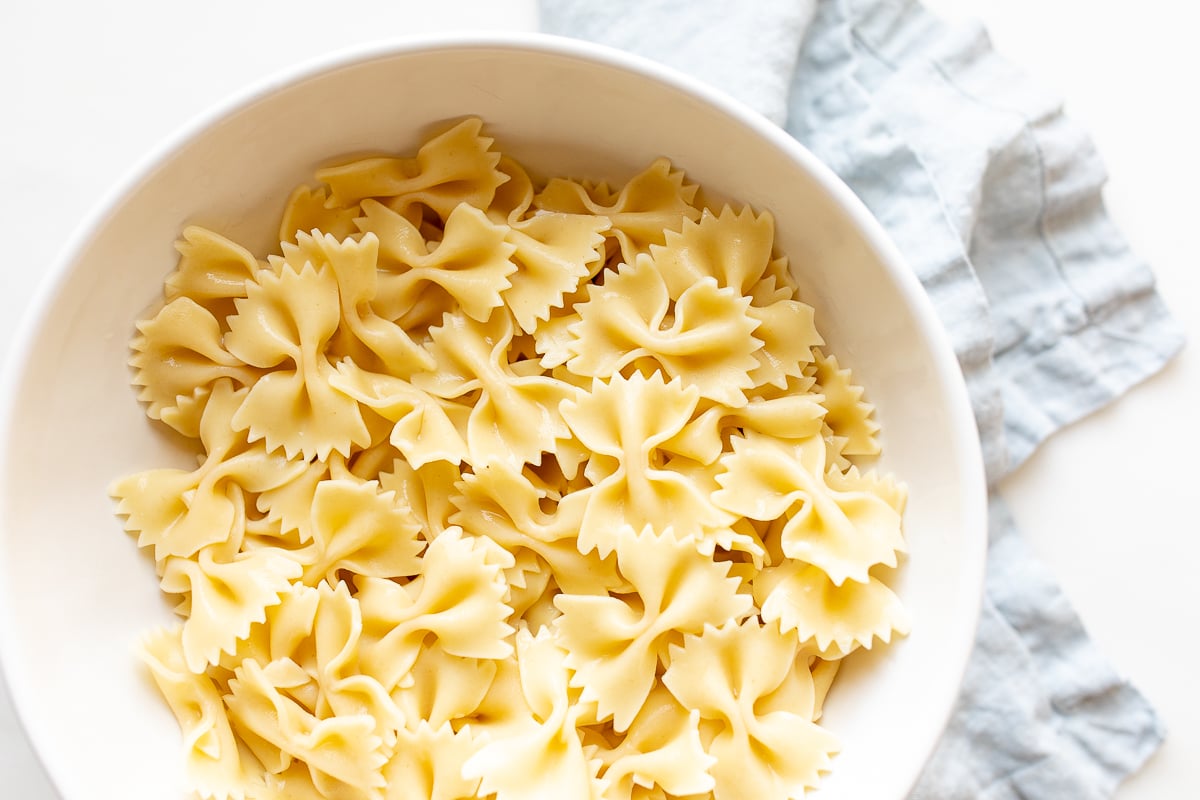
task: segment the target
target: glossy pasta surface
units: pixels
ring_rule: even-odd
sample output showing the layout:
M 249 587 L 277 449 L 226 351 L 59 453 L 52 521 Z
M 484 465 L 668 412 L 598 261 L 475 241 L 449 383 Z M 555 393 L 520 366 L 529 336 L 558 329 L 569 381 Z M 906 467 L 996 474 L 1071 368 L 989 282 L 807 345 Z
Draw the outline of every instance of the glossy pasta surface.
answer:
M 126 528 L 155 559 L 163 591 L 178 599 L 179 625 L 148 634 L 141 654 L 182 728 L 188 782 L 202 798 L 494 799 L 800 798 L 832 766 L 837 739 L 817 722 L 842 657 L 909 629 L 906 612 L 881 577 L 903 552 L 904 486 L 870 468 L 881 447 L 872 409 L 848 371 L 829 353 L 774 241 L 774 220 L 749 208 L 707 208 L 683 173 L 661 158 L 619 187 L 560 176 L 539 186 L 469 118 L 428 141 L 415 154 L 362 159 L 322 170 L 284 202 L 278 250 L 256 255 L 212 230 L 185 228 L 158 313 L 138 323 L 131 362 L 147 415 L 197 443 L 201 455 L 194 470 L 150 469 L 112 484 Z

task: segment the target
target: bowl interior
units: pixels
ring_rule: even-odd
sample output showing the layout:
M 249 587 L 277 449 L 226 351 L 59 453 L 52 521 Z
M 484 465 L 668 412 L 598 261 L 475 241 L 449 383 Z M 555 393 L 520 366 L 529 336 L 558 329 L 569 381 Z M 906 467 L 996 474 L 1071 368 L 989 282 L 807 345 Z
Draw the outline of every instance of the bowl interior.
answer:
M 285 194 L 331 158 L 366 152 L 409 152 L 428 135 L 467 115 L 480 116 L 500 148 L 542 176 L 560 174 L 620 181 L 664 154 L 707 190 L 774 212 L 779 239 L 830 347 L 867 388 L 883 427 L 884 465 L 908 483 L 911 497 L 906 522 L 911 554 L 894 584 L 915 619 L 912 635 L 892 645 L 852 657 L 833 688 L 824 721 L 845 746 L 819 797 L 902 798 L 936 739 L 957 689 L 973 633 L 980 587 L 984 532 L 984 498 L 974 431 L 956 366 L 916 282 L 898 265 L 876 227 L 830 174 L 765 121 L 656 68 L 577 44 L 534 38 L 403 45 L 331 61 L 264 88 L 193 126 L 152 163 L 80 237 L 29 320 L 6 385 L 9 414 L 0 437 L 0 647 L 16 705 L 53 779 L 68 800 L 103 797 L 133 800 L 184 797 L 178 728 L 132 651 L 145 629 L 174 619 L 155 579 L 153 564 L 123 532 L 105 488 L 117 476 L 158 465 L 186 466 L 186 457 L 146 420 L 129 385 L 128 344 L 134 320 L 155 300 L 176 258 L 172 245 L 185 223 L 206 225 L 260 251 L 271 245 Z

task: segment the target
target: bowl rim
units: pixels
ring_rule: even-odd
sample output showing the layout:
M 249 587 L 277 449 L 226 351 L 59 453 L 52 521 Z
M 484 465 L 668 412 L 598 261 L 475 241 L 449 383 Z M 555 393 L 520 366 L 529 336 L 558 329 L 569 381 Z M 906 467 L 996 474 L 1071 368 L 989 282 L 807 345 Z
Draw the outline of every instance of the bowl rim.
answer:
M 638 75 L 685 94 L 723 113 L 801 164 L 851 222 L 892 278 L 915 316 L 914 325 L 931 347 L 930 358 L 949 404 L 951 426 L 960 432 L 955 442 L 957 461 L 973 468 L 961 475 L 966 544 L 970 569 L 956 601 L 969 611 L 961 618 L 959 635 L 974 637 L 982 607 L 987 541 L 987 485 L 977 428 L 962 371 L 947 334 L 926 291 L 883 226 L 833 170 L 779 126 L 728 93 L 672 67 L 609 46 L 553 34 L 529 31 L 456 31 L 398 36 L 341 47 L 278 69 L 213 102 L 182 124 L 139 159 L 95 202 L 64 241 L 33 294 L 9 342 L 0 369 L 0 487 L 8 486 L 10 472 L 17 466 L 9 460 L 11 432 L 15 428 L 16 388 L 29 369 L 33 343 L 74 265 L 124 203 L 160 167 L 210 129 L 274 93 L 330 72 L 388 58 L 439 50 L 506 50 L 564 57 Z M 57 795 L 67 798 L 60 781 L 47 762 L 44 745 L 54 739 L 26 707 L 27 672 L 10 655 L 15 623 L 4 572 L 0 570 L 0 691 L 6 692 L 36 760 Z M 929 716 L 944 731 L 957 697 L 948 693 L 929 707 Z M 948 657 L 960 688 L 972 647 L 964 645 Z M 933 753 L 934 740 L 920 763 L 910 765 L 904 779 L 910 790 Z M 6 493 L 0 488 L 0 538 L 5 535 Z

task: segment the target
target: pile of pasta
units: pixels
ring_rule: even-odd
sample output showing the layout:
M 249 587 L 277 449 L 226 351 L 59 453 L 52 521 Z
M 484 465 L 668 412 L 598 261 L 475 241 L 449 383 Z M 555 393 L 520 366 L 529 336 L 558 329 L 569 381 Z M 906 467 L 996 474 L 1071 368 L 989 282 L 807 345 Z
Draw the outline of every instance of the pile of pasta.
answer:
M 414 156 L 361 159 L 317 172 L 318 187 L 299 187 L 286 202 L 278 251 L 260 258 L 215 231 L 184 229 L 160 311 L 138 324 L 131 363 L 148 414 L 198 444 L 196 469 L 153 469 L 117 480 L 111 491 L 139 546 L 152 549 L 163 591 L 178 599 L 179 624 L 147 635 L 141 653 L 182 728 L 190 784 L 203 799 L 600 798 L 799 798 L 827 771 L 839 744 L 816 720 L 842 657 L 909 628 L 897 596 L 880 579 L 903 552 L 903 486 L 867 467 L 880 448 L 871 405 L 824 344 L 775 244 L 769 214 L 704 206 L 697 188 L 662 158 L 619 187 L 560 178 L 537 184 L 469 118 L 427 141 Z

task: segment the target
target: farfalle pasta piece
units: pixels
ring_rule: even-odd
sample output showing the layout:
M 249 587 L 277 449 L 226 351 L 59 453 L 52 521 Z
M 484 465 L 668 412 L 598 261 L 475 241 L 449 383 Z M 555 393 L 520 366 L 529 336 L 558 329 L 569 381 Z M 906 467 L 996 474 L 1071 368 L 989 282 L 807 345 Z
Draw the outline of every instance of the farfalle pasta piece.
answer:
M 520 329 L 527 333 L 534 333 L 540 322 L 548 320 L 552 309 L 562 307 L 563 299 L 599 270 L 603 263 L 603 234 L 610 226 L 606 218 L 589 215 L 544 212 L 523 220 L 511 221 L 507 239 L 515 248 L 511 258 L 518 268 L 511 278 L 512 286 L 503 293 L 504 302 L 511 311 Z
M 161 408 L 159 420 L 186 438 L 195 439 L 199 438 L 199 428 L 204 409 L 211 394 L 211 386 L 205 386 L 194 389 L 191 395 L 177 395 L 172 406 Z
M 623 582 L 617 572 L 614 558 L 601 559 L 596 553 L 584 555 L 575 544 L 588 496 L 586 492 L 571 492 L 554 503 L 546 490 L 537 488 L 524 474 L 499 461 L 476 468 L 474 473 L 464 475 L 459 494 L 451 500 L 459 511 L 450 519 L 466 531 L 487 536 L 516 556 L 525 551 L 538 556 L 532 567 L 549 573 L 560 588 L 569 593 L 595 594 L 619 587 Z M 543 507 L 553 504 L 552 510 Z
M 264 621 L 252 624 L 247 635 L 239 638 L 233 652 L 222 652 L 218 665 L 209 668 L 210 675 L 219 668 L 231 679 L 234 670 L 246 659 L 254 660 L 261 664 L 283 664 L 289 661 L 306 673 L 301 683 L 308 684 L 302 691 L 299 683 L 289 688 L 290 695 L 309 711 L 316 712 L 319 688 L 316 682 L 317 663 L 314 642 L 312 636 L 321 595 L 317 589 L 298 582 L 294 582 L 278 594 L 279 603 L 266 607 Z
M 411 682 L 394 688 L 390 695 L 400 708 L 410 729 L 417 730 L 423 723 L 437 730 L 449 723 L 459 724 L 476 713 L 494 682 L 498 668 L 496 660 L 471 658 L 449 655 L 437 645 L 422 648 L 410 670 Z
M 527 727 L 530 709 L 523 693 L 522 681 L 514 646 L 513 656 L 492 662 L 496 668 L 492 682 L 473 713 L 466 722 L 481 740 L 496 741 L 505 738 L 511 733 Z M 533 634 L 526 628 L 527 633 Z M 517 640 L 514 635 L 514 644 Z
M 806 303 L 784 296 L 762 301 L 756 292 L 747 311 L 748 316 L 756 321 L 755 335 L 764 345 L 753 353 L 759 365 L 748 373 L 756 388 L 769 385 L 785 390 L 790 379 L 800 377 L 813 360 L 816 348 L 825 343 L 815 327 L 814 309 Z M 758 286 L 774 286 L 774 278 L 769 278 Z M 770 297 L 774 292 L 765 292 Z M 791 292 L 780 292 L 785 296 Z
M 835 435 L 846 438 L 841 452 L 847 456 L 864 455 L 877 455 L 880 451 L 878 439 L 879 425 L 873 418 L 874 407 L 863 399 L 863 387 L 854 384 L 849 370 L 841 367 L 835 356 L 822 353 L 818 351 L 814 362 L 816 383 L 815 391 L 819 391 L 824 397 L 824 404 L 827 408 L 826 421 Z
M 570 326 L 568 370 L 582 376 L 609 378 L 629 366 L 647 362 L 662 369 L 670 378 L 680 378 L 687 385 L 696 387 L 702 396 L 734 408 L 746 402 L 745 390 L 754 386 L 749 373 L 759 365 L 754 355 L 763 343 L 753 335 L 759 323 L 748 315 L 749 300 L 732 289 L 719 287 L 713 278 L 702 278 L 673 295 L 652 261 L 644 256 L 631 264 L 622 264 L 616 273 L 607 273 L 603 284 L 589 287 L 588 301 L 575 307 L 581 319 Z
M 431 542 L 424 553 L 422 574 L 404 586 L 388 580 L 360 576 L 354 580 L 371 641 L 362 645 L 363 670 L 377 677 L 386 687 L 393 687 L 406 677 L 430 634 L 444 652 L 462 657 L 502 659 L 512 654 L 512 644 L 507 640 L 513 629 L 507 622 L 512 610 L 503 601 L 506 591 L 501 565 L 489 562 L 494 552 L 480 539 L 463 535 L 460 528 L 449 528 Z
M 381 315 L 408 325 L 421 321 L 425 314 L 412 312 L 428 304 L 432 294 L 441 293 L 437 308 L 451 310 L 457 306 L 472 319 L 485 322 L 493 310 L 503 305 L 502 294 L 512 286 L 509 278 L 518 268 L 511 258 L 518 247 L 507 240 L 511 232 L 508 226 L 492 223 L 483 212 L 468 205 L 461 205 L 449 213 L 441 239 L 432 249 L 417 227 L 402 215 L 376 201 L 368 200 L 362 204 L 363 216 L 355 222 L 364 235 L 375 235 L 380 243 L 380 289 L 375 306 Z
M 659 664 L 667 652 L 667 646 L 686 633 L 699 633 L 707 625 L 720 625 L 751 612 L 751 598 L 738 592 L 738 580 L 728 578 L 729 562 L 716 562 L 699 553 L 690 537 L 677 541 L 669 532 L 660 536 L 646 530 L 638 534 L 627 528 L 619 535 L 616 552 L 619 571 L 631 583 L 634 593 L 618 596 L 559 595 L 554 602 L 563 615 L 554 624 L 561 645 L 567 650 L 566 663 L 573 671 L 571 685 L 581 689 L 583 701 L 596 700 L 601 720 L 612 716 L 614 728 L 620 733 L 627 730 L 653 688 Z
M 379 798 L 385 781 L 381 771 L 389 758 L 381 740 L 375 732 L 377 721 L 367 714 L 346 715 L 319 719 L 289 698 L 271 682 L 266 669 L 252 660 L 247 660 L 235 670 L 235 677 L 229 683 L 230 693 L 224 697 L 231 717 L 242 727 L 307 767 L 313 785 L 325 796 L 338 791 L 354 791 L 364 798 Z
M 887 644 L 894 632 L 908 634 L 910 626 L 908 615 L 898 597 L 877 578 L 871 577 L 865 582 L 847 580 L 836 586 L 822 570 L 812 565 L 790 560 L 783 564 L 765 569 L 752 580 L 754 597 L 765 623 L 777 622 L 784 633 L 795 631 L 801 645 L 811 642 L 822 657 L 839 658 L 859 647 L 870 649 L 875 637 Z
M 311 508 L 314 495 L 319 484 L 332 476 L 330 463 L 315 460 L 311 462 L 294 461 L 300 468 L 294 477 L 273 487 L 265 489 L 258 494 L 256 501 L 256 509 L 265 515 L 264 520 L 270 524 L 277 524 L 281 536 L 295 532 L 299 544 L 305 544 L 311 541 Z
M 137 323 L 138 334 L 131 343 L 132 355 L 130 363 L 134 370 L 133 385 L 140 388 L 137 398 L 147 404 L 147 415 L 152 419 L 160 419 L 179 402 L 179 397 L 192 398 L 198 390 L 207 389 L 223 378 L 231 379 L 240 386 L 252 386 L 262 373 L 227 350 L 218 320 L 205 308 L 188 297 L 180 296 L 168 303 L 151 319 Z
M 705 752 L 700 736 L 698 711 L 683 708 L 662 684 L 656 684 L 626 733 L 616 745 L 600 749 L 597 756 L 605 765 L 600 777 L 605 783 L 604 800 L 631 800 L 638 795 L 635 789 L 657 787 L 673 796 L 700 795 L 708 796 L 715 784 L 709 770 L 716 760 Z
M 679 231 L 665 234 L 665 244 L 650 247 L 650 260 L 661 275 L 672 298 L 678 297 L 696 282 L 712 277 L 720 285 L 751 301 L 746 313 L 755 322 L 754 337 L 763 343 L 753 354 L 758 363 L 749 370 L 751 385 L 773 384 L 782 387 L 787 378 L 800 375 L 804 366 L 812 361 L 811 349 L 824 343 L 814 325 L 812 307 L 795 299 L 790 279 L 773 258 L 774 221 L 768 212 L 756 216 L 748 207 L 737 213 L 726 205 L 717 217 L 705 210 L 699 221 L 687 221 Z
M 455 732 L 448 723 L 435 727 L 422 720 L 412 729 L 400 729 L 396 752 L 383 770 L 387 786 L 384 797 L 388 800 L 408 800 L 421 797 L 426 800 L 458 800 L 476 797 L 480 779 L 463 777 L 463 765 L 480 748 L 468 728 Z
M 756 520 L 786 519 L 780 534 L 783 555 L 819 566 L 837 586 L 848 580 L 868 582 L 868 569 L 876 564 L 896 566 L 896 552 L 904 548 L 900 514 L 883 499 L 866 491 L 838 491 L 825 482 L 825 445 L 822 437 L 812 437 L 797 445 L 750 432 L 733 440 L 733 452 L 720 459 L 727 471 L 716 478 L 722 488 L 713 494 L 713 501 L 727 511 Z
M 463 777 L 480 779 L 479 792 L 485 796 L 495 795 L 496 800 L 538 800 L 551 797 L 584 800 L 601 800 L 601 785 L 595 775 L 600 764 L 588 761 L 575 723 L 581 709 L 571 701 L 565 654 L 547 629 L 535 636 L 523 630 L 516 634 L 516 651 L 522 699 L 527 709 L 503 736 L 491 738 L 463 765 Z
M 576 537 L 582 515 L 582 503 L 586 498 L 586 493 L 574 492 L 554 498 L 546 487 L 536 485 L 526 473 L 502 462 L 483 464 L 471 474 L 464 475 L 460 487 L 461 495 L 452 501 L 459 509 L 455 520 L 471 521 L 477 533 L 485 533 L 500 543 L 529 539 L 547 543 Z M 492 536 L 491 530 L 503 529 L 499 536 Z M 546 508 L 550 503 L 554 506 L 552 510 Z
M 707 277 L 713 277 L 720 287 L 733 289 L 743 296 L 750 295 L 752 289 L 762 278 L 773 256 L 774 234 L 774 219 L 768 212 L 757 215 L 747 206 L 740 213 L 725 205 L 717 216 L 708 210 L 703 211 L 699 219 L 685 221 L 678 231 L 669 231 L 664 234 L 664 244 L 649 247 L 650 256 L 672 295 L 676 296 L 693 284 Z
M 802 439 L 821 434 L 824 423 L 825 410 L 820 401 L 820 396 L 803 393 L 789 393 L 774 397 L 754 396 L 746 404 L 736 408 L 715 404 L 697 414 L 676 436 L 664 443 L 664 449 L 707 465 L 713 464 L 727 448 L 727 438 L 733 432 L 750 430 L 785 439 Z
M 261 665 L 264 681 L 283 695 L 285 699 L 295 701 L 305 713 L 315 713 L 320 690 L 311 672 L 315 667 L 301 665 L 288 658 L 266 662 L 256 652 L 238 660 L 228 668 L 228 674 L 222 681 L 225 696 L 229 694 L 229 685 L 236 675 L 236 670 L 247 664 Z M 274 743 L 258 736 L 237 718 L 230 716 L 235 732 L 266 773 L 268 786 L 292 792 L 301 797 L 317 792 L 303 763 L 297 762 L 294 756 Z
M 190 557 L 206 546 L 229 545 L 236 550 L 244 533 L 244 496 L 239 487 L 224 481 L 230 475 L 224 461 L 208 461 L 194 472 L 171 469 L 160 469 L 134 474 L 120 481 L 111 488 L 110 494 L 118 500 L 117 513 L 126 516 L 126 530 L 138 533 L 138 547 L 153 547 L 156 561 L 160 562 L 171 557 Z
M 471 410 L 467 428 L 471 464 L 478 465 L 497 460 L 514 466 L 540 462 L 542 453 L 553 449 L 557 440 L 568 438 L 571 434 L 559 411 L 560 404 L 578 396 L 576 387 L 542 375 L 520 375 L 513 371 L 506 357 L 506 350 L 514 334 L 513 321 L 508 313 L 496 313 L 484 324 L 459 314 L 446 314 L 441 325 L 430 330 L 432 341 L 428 347 L 440 366 L 437 372 L 423 373 L 413 377 L 414 385 L 442 398 L 457 398 L 475 390 L 480 393 Z
M 309 264 L 318 269 L 328 266 L 336 277 L 338 297 L 341 309 L 341 321 L 330 347 L 335 357 L 351 357 L 361 366 L 386 372 L 392 375 L 407 377 L 416 372 L 433 368 L 434 362 L 403 328 L 375 313 L 371 304 L 379 294 L 379 240 L 372 234 L 366 234 L 359 239 L 347 238 L 339 240 L 332 235 L 316 232 L 297 234 L 295 244 L 283 243 L 281 258 L 271 258 L 276 270 L 282 272 L 284 263 L 299 273 Z
M 403 453 L 390 441 L 395 428 L 395 423 L 376 413 L 363 408 L 363 418 L 370 435 L 371 443 L 355 453 L 346 463 L 349 475 L 360 481 L 376 481 L 381 473 L 389 469 L 391 464 L 396 460 L 404 458 Z
M 206 546 L 228 544 L 235 553 L 240 543 L 241 524 L 245 516 L 243 491 L 264 492 L 286 484 L 299 475 L 305 466 L 268 453 L 261 447 L 247 446 L 245 437 L 231 430 L 230 420 L 246 397 L 247 390 L 234 388 L 226 378 L 216 385 L 202 415 L 198 434 L 207 456 L 196 470 L 159 469 L 136 473 L 116 481 L 110 489 L 110 495 L 118 500 L 117 513 L 126 516 L 126 530 L 138 533 L 138 547 L 153 546 L 155 560 L 160 562 L 169 557 L 190 557 Z
M 247 363 L 271 371 L 256 382 L 232 419 L 235 429 L 247 431 L 250 441 L 265 440 L 268 450 L 283 449 L 289 459 L 301 454 L 305 460 L 328 458 L 331 451 L 349 457 L 352 446 L 365 447 L 371 440 L 356 401 L 330 387 L 329 376 L 335 371 L 324 352 L 340 321 L 337 279 L 330 267 L 315 268 L 310 264 L 298 271 L 285 264 L 278 275 L 260 270 L 258 282 L 248 286 L 248 296 L 237 301 L 238 314 L 229 319 L 230 330 L 224 340 L 230 351 Z
M 379 481 L 383 490 L 395 492 L 398 499 L 417 518 L 426 536 L 435 538 L 452 526 L 450 519 L 455 511 L 452 501 L 457 483 L 461 480 L 462 474 L 458 465 L 446 460 L 431 461 L 418 467 L 397 458 L 393 463 L 391 470 L 380 474 Z
M 756 703 L 776 690 L 787 679 L 796 657 L 796 642 L 773 626 L 763 626 L 753 617 L 740 624 L 731 623 L 719 628 L 708 628 L 701 635 L 685 637 L 684 645 L 671 647 L 670 663 L 662 682 L 685 707 L 698 710 L 701 717 L 718 723 L 717 731 L 708 745 L 708 753 L 717 759 L 710 770 L 715 780 L 714 796 L 717 800 L 750 797 L 766 800 L 794 800 L 816 785 L 822 772 L 828 770 L 838 745 L 833 736 L 812 722 L 809 716 L 788 710 L 760 711 Z
M 447 131 L 428 140 L 419 149 L 414 159 L 388 157 L 359 159 L 343 166 L 330 167 L 317 171 L 316 178 L 329 185 L 332 204 L 347 207 L 369 198 L 386 199 L 392 208 L 402 213 L 415 204 L 427 205 L 444 221 L 460 204 L 482 209 L 489 206 L 497 189 L 508 177 L 497 168 L 501 155 L 490 150 L 494 140 L 482 134 L 482 121 L 469 117 Z
M 517 623 L 522 623 L 534 633 L 538 630 L 537 623 L 526 617 L 530 608 L 542 602 L 548 593 L 557 594 L 559 590 L 549 566 L 541 557 L 531 550 L 519 548 L 504 548 L 512 557 L 512 566 L 505 568 L 505 580 L 508 586 L 505 602 L 513 611 L 511 619 Z
M 826 482 L 830 487 L 840 491 L 864 491 L 880 497 L 899 514 L 903 515 L 907 504 L 908 492 L 907 487 L 890 474 L 881 474 L 875 470 L 862 470 L 852 463 L 843 473 L 832 470 L 826 471 Z
M 764 543 L 758 535 L 756 530 L 743 519 L 728 517 L 725 524 L 708 527 L 690 534 L 694 538 L 696 549 L 702 554 L 711 558 L 727 557 L 736 562 L 743 559 L 750 561 L 752 565 L 761 565 L 765 558 Z M 703 496 L 709 497 L 720 488 L 715 478 L 723 468 L 719 461 L 709 466 L 681 457 L 671 457 L 666 462 L 666 466 L 692 483 Z
M 825 458 L 828 474 L 846 472 L 854 466 L 850 456 L 846 455 L 843 450 L 847 442 L 846 437 L 835 435 L 829 425 L 824 425 L 822 431 L 822 439 L 824 440 L 826 453 Z
M 777 711 L 790 712 L 799 716 L 816 721 L 820 714 L 821 699 L 813 669 L 823 663 L 820 659 L 808 655 L 805 648 L 801 647 L 777 687 L 757 700 L 754 705 L 754 710 L 760 715 Z M 778 630 L 774 624 L 767 623 L 764 627 L 769 628 L 773 631 Z
M 186 297 L 202 306 L 219 320 L 233 312 L 233 299 L 246 296 L 245 282 L 253 280 L 260 263 L 247 249 L 229 239 L 203 227 L 193 225 L 184 228 L 181 239 L 174 245 L 181 256 L 176 268 L 164 283 L 165 298 L 168 302 L 180 297 Z
M 421 569 L 420 553 L 425 545 L 418 537 L 420 526 L 416 519 L 398 503 L 393 492 L 378 492 L 378 483 L 347 480 L 324 480 L 315 489 L 311 507 L 312 561 L 304 566 L 303 581 L 312 584 L 323 579 L 330 585 L 336 585 L 338 571 L 347 570 L 355 574 L 383 578 L 402 578 L 416 575 Z
M 588 490 L 587 505 L 578 534 L 578 547 L 584 554 L 596 549 L 605 558 L 615 549 L 615 534 L 624 526 L 639 530 L 648 526 L 659 532 L 671 528 L 682 536 L 725 526 L 730 521 L 701 490 L 679 473 L 660 467 L 659 446 L 676 435 L 688 422 L 700 397 L 695 387 L 685 387 L 679 379 L 666 384 L 658 373 L 648 378 L 636 373 L 632 378 L 614 377 L 610 383 L 595 382 L 590 393 L 561 405 L 561 413 L 573 433 L 593 454 L 585 473 L 595 486 Z
M 362 612 L 358 600 L 352 597 L 345 582 L 338 582 L 335 586 L 325 582 L 317 587 L 319 602 L 314 619 L 312 636 L 314 649 L 316 680 L 320 690 L 316 707 L 317 716 L 322 718 L 366 715 L 375 721 L 375 733 L 387 748 L 396 744 L 396 730 L 403 725 L 403 715 L 385 688 L 372 675 L 362 673 L 359 663 L 359 641 L 363 632 Z
M 306 185 L 302 185 L 294 189 L 285 202 L 278 233 L 280 243 L 293 243 L 297 241 L 298 235 L 318 230 L 342 240 L 357 232 L 353 221 L 358 211 L 357 206 L 349 207 L 338 206 L 330 200 L 328 191 L 323 187 L 314 188 Z
M 693 204 L 698 187 L 685 183 L 682 171 L 673 170 L 669 160 L 661 157 L 632 178 L 614 195 L 602 188 L 590 190 L 585 184 L 560 178 L 552 178 L 534 199 L 534 206 L 542 210 L 581 214 L 591 214 L 607 218 L 611 224 L 609 234 L 618 242 L 623 260 L 631 264 L 638 254 L 647 252 L 651 245 L 665 243 L 665 232 L 679 229 L 685 220 L 698 218 L 701 212 Z
M 810 675 L 813 683 L 814 699 L 814 705 L 813 720 L 820 720 L 822 715 L 824 702 L 843 661 L 839 659 L 835 660 L 826 660 L 819 658 L 813 658 L 810 663 Z
M 179 723 L 183 737 L 184 758 L 188 779 L 196 794 L 203 800 L 222 800 L 244 797 L 246 789 L 257 778 L 255 765 L 246 763 L 241 753 L 218 689 L 206 674 L 194 672 L 186 665 L 180 631 L 178 626 L 171 629 L 159 629 L 147 635 L 141 644 L 140 653 L 152 676 Z
M 188 596 L 188 615 L 182 629 L 182 644 L 187 666 L 194 672 L 202 672 L 209 665 L 218 663 L 222 652 L 233 653 L 238 640 L 247 637 L 253 624 L 265 621 L 267 608 L 281 603 L 280 596 L 301 573 L 302 567 L 284 554 L 267 550 L 242 552 L 226 563 L 215 560 L 211 548 L 200 551 L 196 560 L 172 557 L 165 561 L 161 583 L 164 592 Z
M 404 378 L 362 370 L 350 360 L 338 363 L 335 373 L 329 376 L 330 385 L 391 422 L 393 426 L 389 440 L 413 467 L 419 468 L 432 462 L 442 461 L 458 464 L 469 458 L 467 438 L 470 409 L 460 404 L 446 401 L 419 388 Z
M 512 157 L 502 154 L 496 168 L 505 176 L 506 180 L 498 186 L 490 204 L 485 209 L 489 217 L 498 223 L 510 224 L 530 216 L 535 192 L 534 183 L 527 170 Z
M 584 284 L 585 289 L 577 290 L 576 296 L 564 299 L 563 309 L 552 309 L 547 320 L 539 324 L 533 333 L 536 351 L 540 357 L 540 363 L 543 369 L 550 370 L 559 377 L 582 386 L 586 386 L 586 381 L 563 367 L 572 356 L 570 345 L 574 338 L 570 329 L 582 319 L 574 309 L 579 302 L 587 301 L 586 287 L 592 284 Z

